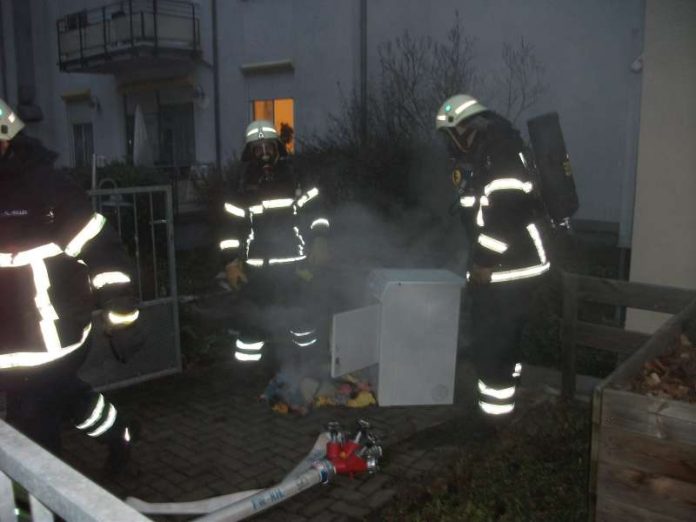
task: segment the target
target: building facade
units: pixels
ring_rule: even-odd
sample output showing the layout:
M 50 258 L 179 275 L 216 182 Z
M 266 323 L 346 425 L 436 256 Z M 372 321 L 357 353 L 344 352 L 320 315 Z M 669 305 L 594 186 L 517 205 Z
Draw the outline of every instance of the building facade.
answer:
M 644 0 L 587 1 L 441 0 L 432 3 L 419 0 L 132 0 L 2 0 L 2 94 L 11 104 L 21 106 L 31 131 L 60 153 L 60 164 L 72 166 L 90 163 L 92 152 L 112 160 L 130 157 L 133 149 L 136 107 L 142 110 L 154 162 L 162 166 L 224 163 L 240 155 L 244 128 L 252 117 L 265 117 L 294 135 L 296 144 L 326 130 L 328 115 L 338 113 L 344 99 L 361 86 L 361 35 L 365 34 L 368 89 L 380 80 L 380 45 L 405 33 L 443 40 L 456 19 L 475 44 L 475 63 L 482 78 L 490 80 L 500 73 L 502 45 L 523 39 L 533 47 L 544 72 L 544 90 L 537 102 L 516 121 L 522 129 L 526 118 L 555 109 L 560 115 L 575 171 L 581 202 L 580 218 L 613 228 L 626 246 L 631 236 L 640 108 L 640 70 L 635 64 L 643 49 Z

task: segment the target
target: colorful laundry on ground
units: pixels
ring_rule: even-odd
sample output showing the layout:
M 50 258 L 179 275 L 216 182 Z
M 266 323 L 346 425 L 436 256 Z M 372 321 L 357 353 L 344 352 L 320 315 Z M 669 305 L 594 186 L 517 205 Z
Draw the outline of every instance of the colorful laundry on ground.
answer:
M 327 379 L 320 381 L 311 377 L 292 378 L 284 372 L 278 372 L 268 384 L 260 399 L 266 401 L 276 413 L 284 414 L 293 413 L 305 416 L 312 408 L 343 406 L 353 408 L 363 408 L 378 404 L 368 380 L 361 373 L 349 374 L 337 379 Z

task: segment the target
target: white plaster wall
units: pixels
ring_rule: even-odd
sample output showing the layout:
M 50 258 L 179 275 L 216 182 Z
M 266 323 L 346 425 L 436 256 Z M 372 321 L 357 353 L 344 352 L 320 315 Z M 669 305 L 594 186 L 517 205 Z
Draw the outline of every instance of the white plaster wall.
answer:
M 646 11 L 646 27 L 639 153 L 632 254 L 631 280 L 650 283 L 696 289 L 696 37 L 696 2 L 689 0 L 648 0 Z M 644 331 L 651 331 L 665 320 L 666 316 L 638 311 L 629 314 L 628 327 Z

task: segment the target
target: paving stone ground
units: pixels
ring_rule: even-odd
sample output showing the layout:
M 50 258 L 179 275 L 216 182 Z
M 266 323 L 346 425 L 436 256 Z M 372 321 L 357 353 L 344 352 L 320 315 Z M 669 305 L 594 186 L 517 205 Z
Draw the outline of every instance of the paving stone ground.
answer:
M 465 364 L 458 365 L 455 405 L 448 406 L 369 408 L 365 409 L 335 408 L 318 409 L 303 417 L 273 413 L 258 397 L 270 375 L 267 369 L 229 363 L 222 366 L 190 371 L 107 394 L 119 410 L 142 423 L 142 439 L 135 449 L 131 467 L 118 477 L 105 477 L 101 470 L 106 450 L 93 440 L 74 430 L 66 431 L 64 438 L 64 457 L 66 461 L 119 497 L 134 496 L 151 502 L 188 501 L 250 489 L 264 488 L 278 482 L 305 456 L 328 421 L 337 420 L 352 430 L 358 418 L 367 418 L 380 435 L 385 452 L 382 470 L 375 475 L 355 478 L 338 477 L 329 485 L 315 487 L 276 507 L 253 518 L 257 521 L 319 521 L 362 520 L 389 502 L 395 494 L 397 485 L 405 477 L 417 478 L 447 460 L 447 448 L 430 448 L 410 445 L 407 440 L 418 433 L 459 416 L 472 414 L 471 372 Z

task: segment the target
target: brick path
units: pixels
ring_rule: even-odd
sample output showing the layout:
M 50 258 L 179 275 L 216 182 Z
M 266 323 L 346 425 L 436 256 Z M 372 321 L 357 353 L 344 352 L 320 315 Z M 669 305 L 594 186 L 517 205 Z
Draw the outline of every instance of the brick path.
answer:
M 340 477 L 327 486 L 318 486 L 254 518 L 259 521 L 320 521 L 361 520 L 388 502 L 394 494 L 397 482 L 405 477 L 416 477 L 447 461 L 448 447 L 426 448 L 405 443 L 414 434 L 471 411 L 472 403 L 466 394 L 470 391 L 471 371 L 462 363 L 457 373 L 455 406 L 370 408 L 361 410 L 342 408 L 325 408 L 316 410 L 304 417 L 278 415 L 257 400 L 270 374 L 267 368 L 229 364 L 222 367 L 193 371 L 108 394 L 120 410 L 143 422 L 143 438 L 134 453 L 132 469 L 115 479 L 102 477 L 100 469 L 105 457 L 105 449 L 87 437 L 73 430 L 65 433 L 65 459 L 76 468 L 120 497 L 135 496 L 153 502 L 196 500 L 237 491 L 267 487 L 277 482 L 306 455 L 323 426 L 330 420 L 337 420 L 352 430 L 356 420 L 361 417 L 369 419 L 382 439 L 385 452 L 382 470 L 377 475 L 352 479 Z

